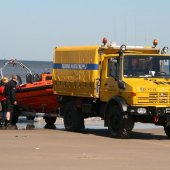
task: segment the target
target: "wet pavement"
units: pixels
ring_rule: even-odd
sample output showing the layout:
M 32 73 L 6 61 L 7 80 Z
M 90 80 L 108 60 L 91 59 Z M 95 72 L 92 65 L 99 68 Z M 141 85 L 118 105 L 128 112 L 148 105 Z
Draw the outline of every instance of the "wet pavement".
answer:
M 66 129 L 64 127 L 63 119 L 59 117 L 56 121 L 54 125 L 49 126 L 47 125 L 42 117 L 37 117 L 33 120 L 26 120 L 28 119 L 24 116 L 20 116 L 18 121 L 16 125 L 15 129 L 22 130 L 26 130 L 43 129 L 57 129 L 62 130 Z M 85 119 L 85 125 L 86 129 L 107 129 L 107 127 L 104 127 L 104 121 L 100 119 L 102 118 L 95 118 L 97 117 L 93 118 Z M 134 129 L 147 129 L 164 128 L 161 126 L 156 126 L 152 124 L 135 123 Z
M 45 122 L 45 120 L 41 117 L 37 117 L 33 120 L 28 120 L 25 116 L 21 116 L 21 118 L 20 116 L 16 125 L 16 129 L 21 130 L 33 130 L 46 128 L 49 129 L 64 129 L 63 122 L 62 118 L 58 118 L 55 123 L 54 125 L 48 126 Z

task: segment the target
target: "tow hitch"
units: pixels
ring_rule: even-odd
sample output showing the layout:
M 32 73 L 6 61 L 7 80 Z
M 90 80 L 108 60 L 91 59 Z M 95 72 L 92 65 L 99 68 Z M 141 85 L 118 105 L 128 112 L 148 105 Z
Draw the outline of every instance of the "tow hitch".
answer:
M 158 116 L 154 116 L 154 123 L 157 124 L 159 120 L 159 117 Z

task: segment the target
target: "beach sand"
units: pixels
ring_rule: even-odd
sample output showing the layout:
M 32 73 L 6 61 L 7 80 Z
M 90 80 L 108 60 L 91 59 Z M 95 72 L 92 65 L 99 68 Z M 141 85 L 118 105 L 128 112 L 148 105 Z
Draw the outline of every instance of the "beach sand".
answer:
M 0 169 L 5 170 L 70 170 L 135 170 L 157 170 L 170 169 L 170 140 L 168 140 L 163 130 L 158 128 L 153 129 L 134 129 L 130 139 L 117 139 L 111 138 L 107 128 L 99 128 L 99 125 L 98 128 L 90 129 L 92 128 L 87 128 L 79 133 L 68 132 L 61 128 L 52 129 L 32 128 L 32 130 L 0 130 L 0 149 L 1 153 L 0 164 Z M 86 124 L 94 124 L 95 122 L 91 120 L 87 120 Z M 56 128 L 58 123 L 60 128 L 60 122 L 62 125 L 62 120 L 59 119 L 56 123 Z M 38 123 L 42 124 L 41 119 Z

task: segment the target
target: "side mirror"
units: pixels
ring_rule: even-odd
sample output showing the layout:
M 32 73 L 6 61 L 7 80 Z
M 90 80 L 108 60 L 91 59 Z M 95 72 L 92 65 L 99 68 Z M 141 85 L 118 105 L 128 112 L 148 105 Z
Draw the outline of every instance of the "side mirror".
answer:
M 118 83 L 118 87 L 121 89 L 125 89 L 126 87 L 125 83 L 121 80 L 119 80 Z

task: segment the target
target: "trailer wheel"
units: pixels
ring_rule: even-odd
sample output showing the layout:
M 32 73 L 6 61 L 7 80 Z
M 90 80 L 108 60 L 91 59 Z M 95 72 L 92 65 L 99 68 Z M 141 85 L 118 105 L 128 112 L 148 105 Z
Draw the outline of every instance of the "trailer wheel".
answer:
M 66 105 L 64 112 L 64 125 L 66 130 L 75 132 L 79 131 L 84 128 L 84 119 L 82 113 L 79 113 L 75 105 L 75 102 L 70 102 L 67 104 Z
M 14 114 L 12 117 L 11 124 L 15 125 L 18 121 L 18 117 L 20 116 Z
M 134 125 L 134 122 L 133 122 L 131 117 L 127 115 L 123 115 L 123 114 L 120 109 L 119 106 L 116 105 L 114 106 L 111 105 L 108 109 L 108 117 L 107 115 L 108 128 L 111 133 L 112 136 L 118 138 L 128 138 L 130 135 Z
M 46 123 L 46 124 L 51 125 L 53 125 L 56 121 L 57 117 L 55 117 L 45 116 L 44 119 Z
M 164 126 L 164 130 L 168 138 L 170 138 L 170 126 Z
M 34 120 L 35 118 L 35 116 L 27 116 L 27 119 L 30 120 Z

